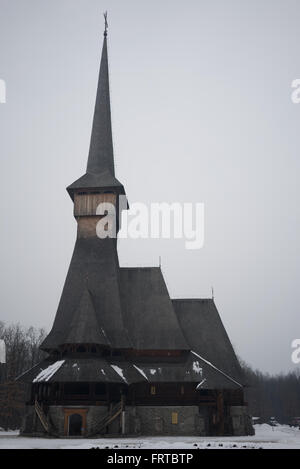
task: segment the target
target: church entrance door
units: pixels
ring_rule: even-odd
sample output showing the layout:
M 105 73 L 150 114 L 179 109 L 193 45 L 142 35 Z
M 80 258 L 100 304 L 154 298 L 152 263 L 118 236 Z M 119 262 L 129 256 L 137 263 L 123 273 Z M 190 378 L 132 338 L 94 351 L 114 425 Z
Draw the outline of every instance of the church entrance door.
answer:
M 81 415 L 75 413 L 69 416 L 69 436 L 81 436 L 82 434 L 82 426 L 83 420 Z

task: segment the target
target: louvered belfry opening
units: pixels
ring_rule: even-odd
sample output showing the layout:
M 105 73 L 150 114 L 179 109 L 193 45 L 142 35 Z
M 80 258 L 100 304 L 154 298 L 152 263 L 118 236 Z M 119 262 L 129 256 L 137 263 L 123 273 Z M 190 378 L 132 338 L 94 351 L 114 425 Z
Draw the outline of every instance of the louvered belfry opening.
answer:
M 87 166 L 84 174 L 67 188 L 74 205 L 74 216 L 77 222 L 77 237 L 69 268 L 52 328 L 41 347 L 48 355 L 46 359 L 22 375 L 19 379 L 27 383 L 29 388 L 26 404 L 26 413 L 22 433 L 27 435 L 45 433 L 55 436 L 87 436 L 109 434 L 192 435 L 250 434 L 252 429 L 244 400 L 243 381 L 239 364 L 213 299 L 171 299 L 160 267 L 120 267 L 119 263 L 116 238 L 100 239 L 97 235 L 97 227 L 103 216 L 98 210 L 99 204 L 111 204 L 115 209 L 115 232 L 120 230 L 119 196 L 126 196 L 124 186 L 116 179 L 112 136 L 106 25 L 105 30 Z

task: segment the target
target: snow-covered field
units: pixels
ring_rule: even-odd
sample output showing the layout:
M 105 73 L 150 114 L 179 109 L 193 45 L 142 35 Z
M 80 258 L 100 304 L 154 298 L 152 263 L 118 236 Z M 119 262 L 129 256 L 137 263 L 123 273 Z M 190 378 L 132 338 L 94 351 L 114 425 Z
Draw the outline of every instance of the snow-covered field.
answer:
M 217 448 L 217 449 L 236 448 L 254 448 L 281 449 L 296 448 L 300 449 L 300 430 L 283 425 L 274 427 L 264 424 L 255 426 L 256 435 L 249 437 L 163 437 L 115 438 L 91 439 L 62 439 L 30 438 L 18 436 L 18 432 L 6 432 L 0 431 L 0 449 L 21 449 L 25 448 L 30 449 L 40 448 L 49 449 L 87 449 L 92 448 L 133 449 L 137 448 L 146 449 L 176 449 Z

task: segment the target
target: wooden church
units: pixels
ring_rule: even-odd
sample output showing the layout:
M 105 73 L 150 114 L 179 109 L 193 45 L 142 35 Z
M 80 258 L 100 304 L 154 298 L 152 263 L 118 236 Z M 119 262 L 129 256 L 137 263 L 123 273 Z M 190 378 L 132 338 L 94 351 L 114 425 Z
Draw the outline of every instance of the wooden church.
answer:
M 171 299 L 160 268 L 124 268 L 119 265 L 116 239 L 110 238 L 100 239 L 95 232 L 100 216 L 95 213 L 97 207 L 103 200 L 115 204 L 118 213 L 119 195 L 125 195 L 125 189 L 115 176 L 111 120 L 107 48 L 107 24 L 105 30 L 95 108 L 86 173 L 67 188 L 74 205 L 74 216 L 77 222 L 77 238 L 69 269 L 52 329 L 40 347 L 49 356 L 17 379 L 28 384 L 26 407 L 22 433 L 28 435 L 77 436 L 87 437 L 100 435 L 246 435 L 253 432 L 244 397 L 244 388 L 241 368 L 221 320 L 213 299 Z

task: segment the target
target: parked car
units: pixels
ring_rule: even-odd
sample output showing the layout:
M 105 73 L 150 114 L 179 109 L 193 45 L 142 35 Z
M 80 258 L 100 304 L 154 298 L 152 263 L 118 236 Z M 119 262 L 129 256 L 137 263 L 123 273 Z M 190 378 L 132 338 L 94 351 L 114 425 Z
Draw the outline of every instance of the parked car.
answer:
M 252 417 L 252 424 L 254 425 L 258 424 L 261 424 L 261 418 L 259 417 Z
M 300 430 L 300 417 L 296 417 L 292 418 L 290 423 L 289 425 L 294 427 L 298 427 Z

